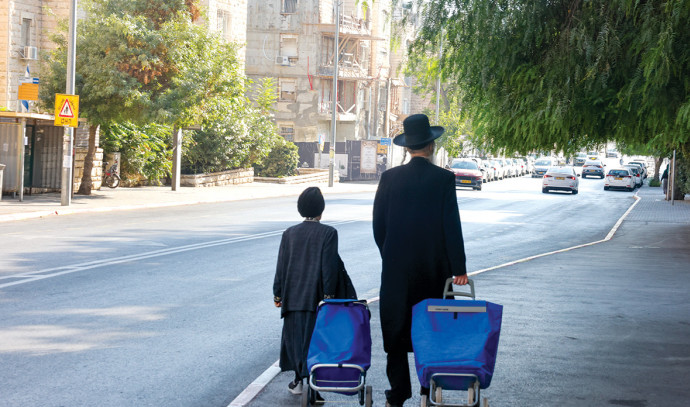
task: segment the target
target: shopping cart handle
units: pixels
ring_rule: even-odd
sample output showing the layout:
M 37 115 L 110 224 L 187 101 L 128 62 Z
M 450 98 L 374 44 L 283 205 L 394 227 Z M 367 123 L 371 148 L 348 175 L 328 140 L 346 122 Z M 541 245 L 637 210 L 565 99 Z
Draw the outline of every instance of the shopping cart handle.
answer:
M 474 282 L 472 279 L 468 279 L 468 284 L 470 288 L 470 292 L 461 292 L 453 291 L 453 278 L 448 278 L 446 281 L 443 294 L 443 298 L 445 299 L 449 296 L 458 296 L 469 297 L 475 300 L 475 291 Z

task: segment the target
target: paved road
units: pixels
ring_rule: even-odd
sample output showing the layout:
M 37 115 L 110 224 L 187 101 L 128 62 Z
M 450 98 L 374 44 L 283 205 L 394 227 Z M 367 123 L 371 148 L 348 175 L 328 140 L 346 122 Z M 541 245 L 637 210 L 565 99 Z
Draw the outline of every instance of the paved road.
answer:
M 83 214 L 0 224 L 0 245 L 3 249 L 0 279 L 0 406 L 125 405 L 150 406 L 225 406 L 278 357 L 280 322 L 269 298 L 274 265 L 281 230 L 299 221 L 293 197 L 98 214 Z M 471 271 L 523 257 L 601 239 L 632 202 L 632 193 L 604 193 L 601 180 L 583 179 L 580 195 L 542 194 L 539 179 L 522 178 L 487 184 L 481 192 L 457 190 Z M 370 216 L 373 193 L 329 197 L 324 220 L 339 230 L 341 254 L 362 298 L 377 295 L 379 260 L 371 234 Z

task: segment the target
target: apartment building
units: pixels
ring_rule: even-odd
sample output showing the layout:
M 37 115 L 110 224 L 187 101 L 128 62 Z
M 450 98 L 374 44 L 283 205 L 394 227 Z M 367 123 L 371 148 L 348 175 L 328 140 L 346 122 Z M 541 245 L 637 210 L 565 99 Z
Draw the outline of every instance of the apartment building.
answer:
M 248 78 L 255 79 L 269 77 L 277 80 L 278 98 L 275 117 L 281 133 L 287 140 L 298 142 L 317 142 L 320 138 L 331 141 L 331 122 L 333 102 L 337 108 L 336 141 L 378 139 L 386 136 L 387 122 L 391 119 L 389 89 L 395 84 L 404 84 L 401 80 L 392 81 L 390 61 L 391 0 L 379 0 L 369 3 L 369 8 L 365 10 L 360 2 L 353 0 L 341 1 L 339 8 L 338 70 L 338 96 L 333 95 L 336 17 L 333 0 L 248 0 L 246 71 Z
M 200 5 L 204 12 L 206 21 L 203 22 L 210 30 L 219 32 L 226 41 L 239 43 L 241 47 L 238 51 L 238 57 L 243 65 L 246 51 L 247 27 L 247 0 L 201 0 Z

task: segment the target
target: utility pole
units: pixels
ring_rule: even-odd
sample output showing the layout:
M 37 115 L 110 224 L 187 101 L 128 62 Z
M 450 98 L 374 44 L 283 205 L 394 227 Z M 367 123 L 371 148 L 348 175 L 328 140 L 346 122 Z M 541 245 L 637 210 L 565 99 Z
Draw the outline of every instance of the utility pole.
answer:
M 63 138 L 63 155 L 61 187 L 61 206 L 70 206 L 73 186 L 73 156 L 74 128 L 70 126 L 66 126 Z M 69 27 L 68 50 L 66 81 L 66 94 L 71 95 L 75 95 L 75 76 L 76 54 L 76 37 L 77 15 L 77 0 L 71 0 L 70 7 Z
M 334 70 L 333 79 L 332 102 L 331 138 L 329 156 L 329 179 L 328 186 L 333 188 L 334 182 L 334 159 L 335 155 L 336 133 L 337 102 L 338 90 L 339 46 L 339 2 L 336 0 L 334 3 L 335 32 L 334 41 Z

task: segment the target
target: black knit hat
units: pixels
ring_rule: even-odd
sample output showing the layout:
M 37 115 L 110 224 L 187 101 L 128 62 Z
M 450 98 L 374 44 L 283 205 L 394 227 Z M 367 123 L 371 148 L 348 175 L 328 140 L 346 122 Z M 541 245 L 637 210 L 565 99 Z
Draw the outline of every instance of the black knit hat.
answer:
M 325 202 L 322 193 L 318 187 L 309 187 L 302 192 L 298 199 L 297 205 L 298 211 L 302 217 L 314 218 L 319 216 L 323 213 L 325 206 Z

